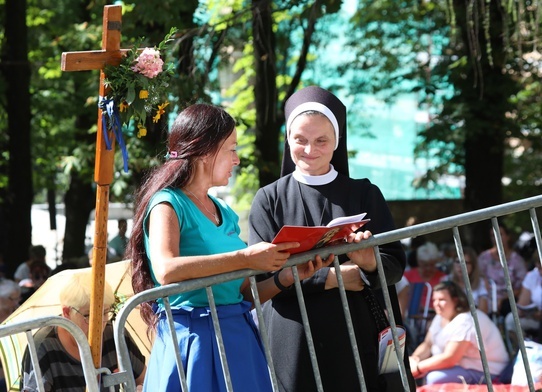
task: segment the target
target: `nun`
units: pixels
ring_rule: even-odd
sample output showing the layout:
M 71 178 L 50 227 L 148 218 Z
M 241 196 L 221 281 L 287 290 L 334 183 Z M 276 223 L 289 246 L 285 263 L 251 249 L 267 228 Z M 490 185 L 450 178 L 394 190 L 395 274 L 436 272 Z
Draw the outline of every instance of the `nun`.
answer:
M 258 190 L 249 213 L 249 244 L 272 240 L 283 225 L 322 226 L 336 218 L 365 212 L 370 220 L 356 235 L 356 241 L 396 228 L 389 209 L 380 189 L 367 179 L 349 178 L 346 123 L 346 107 L 335 95 L 317 86 L 309 86 L 294 93 L 287 101 L 285 107 L 286 134 L 281 176 L 277 181 Z M 336 271 L 332 265 L 319 270 L 311 277 L 301 282 L 322 383 L 325 391 L 357 392 L 361 390 L 338 287 Z M 292 392 L 317 390 L 297 297 L 290 267 L 274 273 L 274 282 L 282 292 L 263 305 L 264 318 L 269 336 L 271 353 L 280 391 Z M 340 256 L 340 269 L 344 282 L 367 391 L 390 391 L 394 388 L 386 377 L 379 377 L 378 364 L 378 329 L 369 305 L 362 292 L 366 285 L 363 275 L 378 298 L 380 285 L 374 251 L 370 247 Z M 383 245 L 379 248 L 397 325 L 402 322 L 394 286 L 402 277 L 405 266 L 405 254 L 399 241 Z M 411 390 L 416 390 L 407 361 L 405 360 Z M 257 277 L 262 280 L 269 278 L 270 273 Z

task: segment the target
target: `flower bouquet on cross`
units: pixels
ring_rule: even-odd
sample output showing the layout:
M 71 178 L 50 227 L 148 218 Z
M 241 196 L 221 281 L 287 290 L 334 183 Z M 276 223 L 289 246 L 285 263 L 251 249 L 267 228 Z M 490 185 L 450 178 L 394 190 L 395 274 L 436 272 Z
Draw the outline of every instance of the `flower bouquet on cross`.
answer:
M 169 104 L 167 98 L 170 78 L 174 73 L 174 64 L 165 62 L 166 55 L 165 50 L 172 41 L 177 30 L 174 26 L 157 47 L 139 49 L 144 39 L 140 38 L 122 59 L 119 66 L 106 66 L 104 70 L 105 77 L 104 84 L 109 90 L 106 97 L 100 97 L 99 107 L 102 111 L 103 130 L 107 148 L 110 149 L 110 142 L 107 134 L 107 130 L 113 131 L 118 141 L 123 154 L 125 171 L 127 171 L 127 157 L 122 134 L 123 125 L 128 126 L 132 118 L 137 128 L 137 138 L 145 136 L 147 132 L 146 123 L 148 117 L 155 123 L 165 114 L 165 109 Z

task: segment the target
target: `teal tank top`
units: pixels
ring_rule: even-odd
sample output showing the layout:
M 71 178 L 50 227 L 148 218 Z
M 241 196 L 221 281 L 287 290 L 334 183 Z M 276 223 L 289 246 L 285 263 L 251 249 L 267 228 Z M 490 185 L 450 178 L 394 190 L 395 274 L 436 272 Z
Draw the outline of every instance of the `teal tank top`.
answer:
M 169 203 L 173 208 L 178 218 L 180 229 L 180 241 L 179 248 L 181 256 L 209 255 L 228 252 L 246 248 L 246 244 L 239 238 L 240 228 L 238 224 L 239 219 L 237 215 L 223 200 L 210 196 L 212 200 L 220 211 L 223 220 L 219 226 L 215 226 L 180 189 L 166 188 L 156 193 L 150 200 L 144 221 L 144 238 L 145 249 L 148 255 L 149 253 L 148 221 L 150 213 L 155 206 L 162 203 Z M 239 303 L 243 300 L 240 288 L 244 278 L 215 285 L 212 288 L 216 305 L 227 305 Z M 168 297 L 172 308 L 178 308 L 182 306 L 204 307 L 209 305 L 205 288 L 203 288 Z M 160 286 L 155 277 L 150 260 L 148 260 L 153 280 L 156 287 Z M 158 300 L 159 308 L 163 309 L 163 300 Z

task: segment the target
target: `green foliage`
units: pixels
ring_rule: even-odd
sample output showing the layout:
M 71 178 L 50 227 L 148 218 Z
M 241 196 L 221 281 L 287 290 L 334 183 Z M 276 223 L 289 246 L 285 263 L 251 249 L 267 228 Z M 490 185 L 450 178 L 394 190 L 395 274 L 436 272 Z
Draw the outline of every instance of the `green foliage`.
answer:
M 228 112 L 237 120 L 238 144 L 237 148 L 240 161 L 232 191 L 236 198 L 236 202 L 235 206 L 241 210 L 245 210 L 249 208 L 253 195 L 259 186 L 257 173 L 258 173 L 255 147 L 255 134 L 253 129 L 255 122 L 255 109 L 247 109 L 253 100 L 253 92 L 251 88 L 246 89 L 239 91 L 236 98 L 228 108 Z M 236 84 L 235 82 L 229 92 L 235 91 Z
M 34 166 L 34 190 L 59 188 L 59 196 L 67 189 L 70 170 L 78 168 L 90 184 L 93 177 L 92 173 L 94 153 L 93 146 L 90 142 L 89 128 L 96 125 L 96 94 L 99 76 L 97 72 L 79 73 L 63 73 L 60 69 L 62 51 L 93 49 L 100 46 L 101 34 L 93 23 L 73 23 L 80 18 L 83 4 L 74 2 L 70 8 L 62 1 L 38 2 L 29 0 L 27 10 L 27 19 L 29 43 L 29 61 L 32 67 L 31 92 L 32 128 L 31 139 L 32 155 L 35 159 Z M 87 127 L 83 125 L 86 118 L 90 119 Z
M 220 64 L 235 73 L 236 79 L 228 87 L 224 95 L 229 110 L 242 126 L 242 131 L 238 134 L 241 162 L 236 179 L 234 190 L 238 203 L 238 207 L 242 209 L 249 205 L 254 194 L 260 185 L 258 179 L 260 170 L 264 169 L 269 172 L 279 173 L 280 162 L 261 162 L 261 151 L 256 151 L 256 114 L 254 108 L 254 80 L 265 75 L 255 75 L 254 46 L 252 40 L 252 25 L 246 22 L 247 14 L 250 9 L 238 1 L 228 2 L 233 15 L 231 21 L 235 20 L 234 27 L 228 30 L 228 42 L 234 47 L 229 53 L 234 54 L 235 61 L 233 66 L 227 63 Z M 330 15 L 339 11 L 343 1 L 326 1 L 319 3 L 304 1 L 279 1 L 271 3 L 273 8 L 272 12 L 275 49 L 276 84 L 279 97 L 277 119 L 283 118 L 282 107 L 287 91 L 292 88 L 297 89 L 297 85 L 291 86 L 299 81 L 293 77 L 298 72 L 302 75 L 318 58 L 312 48 L 331 43 L 336 37 L 331 23 L 327 23 Z M 305 56 L 302 52 L 302 44 L 306 36 L 310 18 L 316 18 L 316 32 L 309 37 L 310 49 Z M 269 149 L 281 149 L 284 141 L 281 135 L 274 145 L 268 145 Z M 304 78 L 305 83 L 311 83 L 310 78 Z M 283 127 L 279 120 L 275 126 Z M 311 70 L 307 73 L 321 71 Z M 323 72 L 328 71 L 325 66 Z M 212 21 L 221 19 L 217 17 Z
M 432 84 L 438 82 L 433 80 L 426 84 L 432 62 L 441 55 L 445 43 L 446 29 L 442 13 L 437 4 L 430 2 L 417 3 L 388 1 L 377 1 L 373 2 L 359 1 L 357 10 L 351 19 L 351 26 L 346 45 L 353 53 L 339 70 L 347 75 L 344 80 L 345 86 L 350 86 L 351 91 L 363 91 L 367 93 L 377 93 L 383 98 L 392 100 L 398 93 L 412 91 L 420 92 L 420 101 L 432 96 L 433 91 L 438 91 L 441 86 Z
M 182 40 L 177 40 L 174 49 L 167 49 L 167 55 L 177 57 L 177 71 L 169 86 L 171 110 L 176 111 L 195 101 L 209 101 L 219 89 L 223 70 L 239 76 L 229 87 L 224 102 L 239 122 L 239 140 L 241 160 L 235 191 L 240 197 L 240 204 L 246 203 L 257 188 L 257 153 L 254 149 L 255 131 L 255 111 L 253 107 L 253 87 L 254 75 L 251 23 L 252 15 L 251 3 L 243 0 L 219 1 L 184 1 L 164 0 L 159 3 L 127 1 L 123 3 L 122 47 L 154 46 L 172 26 L 178 26 Z M 73 72 L 61 72 L 60 65 L 62 52 L 95 50 L 101 47 L 103 1 L 89 0 L 28 0 L 27 19 L 30 52 L 29 59 L 32 66 L 32 147 L 35 160 L 35 190 L 56 186 L 61 196 L 68 187 L 70 173 L 77 172 L 80 177 L 92 182 L 94 168 L 99 76 L 97 71 Z M 281 1 L 273 3 L 277 48 L 277 67 L 280 71 L 277 82 L 281 99 L 292 80 L 299 54 L 299 44 L 293 45 L 294 34 L 301 39 L 313 3 L 309 1 Z M 131 174 L 122 174 L 119 153 L 115 152 L 115 179 L 110 190 L 113 198 L 129 197 L 142 173 L 163 160 L 167 124 L 161 121 L 154 125 L 146 115 L 145 124 L 151 133 L 144 139 L 130 138 L 127 142 Z M 317 8 L 318 16 L 338 12 L 342 1 L 325 1 Z M 138 128 L 133 121 L 127 122 L 127 134 L 135 134 Z M 314 54 L 309 53 L 309 61 L 315 59 Z M 138 95 L 134 89 L 133 97 L 135 102 Z M 317 39 L 325 39 L 325 33 Z
M 505 175 L 508 179 L 504 194 L 507 200 L 525 197 L 534 191 L 542 175 L 536 152 L 539 147 L 541 121 L 539 117 L 540 103 L 534 99 L 537 95 L 532 84 L 538 77 L 538 61 L 525 62 L 529 39 L 536 48 L 536 32 L 540 30 L 539 22 L 534 19 L 535 7 L 521 8 L 521 2 L 508 2 L 501 19 L 490 20 L 489 9 L 499 2 L 474 1 L 469 3 L 473 6 L 465 10 L 454 10 L 452 1 L 417 2 L 398 2 L 391 0 L 359 1 L 357 10 L 352 19 L 352 27 L 348 44 L 353 54 L 341 69 L 345 76 L 344 85 L 352 91 L 368 91 L 390 100 L 404 91 L 418 95 L 420 109 L 428 112 L 431 118 L 430 126 L 420 129 L 415 155 L 426 159 L 430 166 L 425 174 L 416 180 L 415 186 L 436 189 L 443 176 L 464 176 L 466 162 L 465 147 L 466 143 L 489 129 L 495 129 L 487 138 L 487 146 L 506 143 Z M 526 90 L 516 94 L 519 82 Z M 480 30 L 473 32 L 473 26 L 480 26 Z M 501 67 L 502 73 L 492 71 Z M 513 30 L 528 25 L 524 30 Z M 527 159 L 526 151 L 532 152 Z M 517 23 L 523 19 L 527 24 Z M 511 23 L 514 14 L 516 23 Z M 463 40 L 466 35 L 471 41 Z
M 542 147 L 542 113 L 540 109 L 542 105 L 542 85 L 536 73 L 527 73 L 523 84 L 525 88 L 510 99 L 516 110 L 510 114 L 511 120 L 522 124 L 521 135 L 509 135 L 509 148 L 506 155 L 505 166 L 508 184 L 505 188 L 505 200 L 514 200 L 519 194 L 524 197 L 538 195 L 542 184 Z
M 342 52 L 345 63 L 337 71 L 343 76 L 336 87 L 353 93 L 378 93 L 381 98 L 392 100 L 398 93 L 406 91 L 418 94 L 421 110 L 428 110 L 435 120 L 431 129 L 420 129 L 420 142 L 416 153 L 431 157 L 434 164 L 418 184 L 430 186 L 443 175 L 460 175 L 464 173 L 464 151 L 458 146 L 465 142 L 465 104 L 458 99 L 462 91 L 449 89 L 454 77 L 461 79 L 471 65 L 466 55 L 458 55 L 457 16 L 448 1 L 412 2 L 390 0 L 360 1 L 347 31 L 348 40 Z M 178 26 L 182 38 L 168 55 L 177 57 L 177 70 L 170 84 L 170 107 L 173 112 L 197 100 L 219 102 L 218 91 L 224 84 L 223 74 L 235 74 L 234 82 L 227 83 L 223 103 L 239 122 L 239 150 L 241 161 L 234 189 L 241 205 L 248 203 L 257 186 L 259 152 L 254 149 L 255 136 L 254 81 L 256 76 L 253 55 L 251 2 L 240 0 L 177 1 L 163 0 L 159 4 L 146 1 L 126 1 L 123 5 L 122 47 L 154 46 L 172 26 Z M 35 189 L 41 189 L 56 183 L 61 191 L 67 186 L 69 173 L 73 170 L 81 171 L 92 182 L 96 125 L 98 72 L 67 73 L 60 70 L 61 52 L 99 49 L 101 42 L 101 29 L 104 1 L 28 0 L 29 58 L 32 70 L 32 144 L 35 172 Z M 510 98 L 515 109 L 502 108 L 519 127 L 509 127 L 506 173 L 511 180 L 506 192 L 534 192 L 540 176 L 537 157 L 540 146 L 539 89 L 534 72 L 530 78 L 521 69 L 534 70 L 536 65 L 526 62 L 527 42 L 539 28 L 533 7 L 526 7 L 522 14 L 516 3 L 508 2 L 508 16 L 515 15 L 515 21 L 525 21 L 525 31 L 518 35 L 513 25 L 508 26 L 510 50 L 509 70 L 526 88 Z M 339 42 L 342 32 L 338 31 L 333 17 L 340 9 L 343 1 L 331 0 L 321 2 L 281 0 L 272 2 L 276 50 L 277 86 L 281 103 L 294 78 L 301 55 L 301 45 L 312 11 L 318 20 L 311 44 L 322 48 Z M 166 123 L 153 124 L 146 118 L 146 126 L 151 132 L 145 140 L 133 138 L 127 144 L 133 176 L 121 173 L 122 165 L 117 163 L 112 194 L 119 198 L 129 195 L 141 173 L 162 160 Z M 315 65 L 322 62 L 315 49 L 307 53 L 308 64 L 300 84 L 311 83 L 311 72 L 323 78 L 337 74 L 335 67 Z M 4 149 L 0 166 L 0 185 L 4 184 L 1 165 L 7 161 L 7 153 Z M 126 132 L 136 134 L 135 124 L 131 121 Z M 187 69 L 183 64 L 187 58 L 191 64 Z M 0 123 L 5 114 L 0 106 Z M 8 142 L 0 137 L 2 147 Z M 147 36 L 142 42 L 135 37 Z M 0 94 L 4 88 L 0 79 Z
M 29 58 L 32 69 L 32 156 L 36 157 L 35 164 L 34 188 L 38 190 L 56 186 L 60 197 L 66 191 L 71 173 L 76 172 L 90 183 L 93 179 L 95 153 L 99 73 L 95 71 L 75 72 L 64 72 L 60 70 L 62 52 L 100 49 L 102 36 L 102 19 L 104 2 L 88 1 L 46 0 L 42 1 L 28 0 L 27 20 L 29 43 Z M 187 10 L 190 4 L 197 8 L 197 1 L 165 1 L 160 3 L 172 12 L 166 12 L 147 2 L 124 5 L 122 40 L 121 46 L 138 45 L 137 36 L 145 35 L 150 43 L 159 42 L 173 25 L 184 26 L 184 19 L 180 22 L 181 10 Z M 156 154 L 154 144 L 157 139 L 160 143 L 162 134 L 158 133 L 142 143 L 128 141 L 130 164 L 133 170 L 144 170 L 155 161 L 151 154 Z M 138 177 L 121 175 L 122 164 L 116 164 L 116 182 L 112 188 L 112 196 L 122 198 L 131 193 Z M 159 124 L 146 124 L 149 129 L 157 129 Z M 134 133 L 132 127 L 126 131 Z

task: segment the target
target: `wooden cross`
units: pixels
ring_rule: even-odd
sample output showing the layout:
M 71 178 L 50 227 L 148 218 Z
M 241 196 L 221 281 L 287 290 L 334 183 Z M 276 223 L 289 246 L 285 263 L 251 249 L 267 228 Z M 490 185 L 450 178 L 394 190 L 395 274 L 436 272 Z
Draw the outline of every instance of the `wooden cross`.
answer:
M 95 368 L 101 367 L 103 305 L 105 281 L 105 268 L 107 253 L 107 230 L 109 199 L 109 187 L 113 179 L 114 157 L 114 136 L 112 132 L 108 131 L 111 142 L 111 150 L 107 150 L 103 133 L 101 109 L 98 109 L 98 126 L 95 161 L 95 172 L 94 179 L 97 184 L 96 198 L 94 242 L 92 256 L 92 283 L 90 305 L 89 340 Z M 109 89 L 104 86 L 105 76 L 103 70 L 106 65 L 119 65 L 123 55 L 129 49 L 121 50 L 120 46 L 122 21 L 122 5 L 105 5 L 103 19 L 102 50 L 62 53 L 61 71 L 100 70 L 100 82 L 99 93 L 100 97 L 105 97 Z

